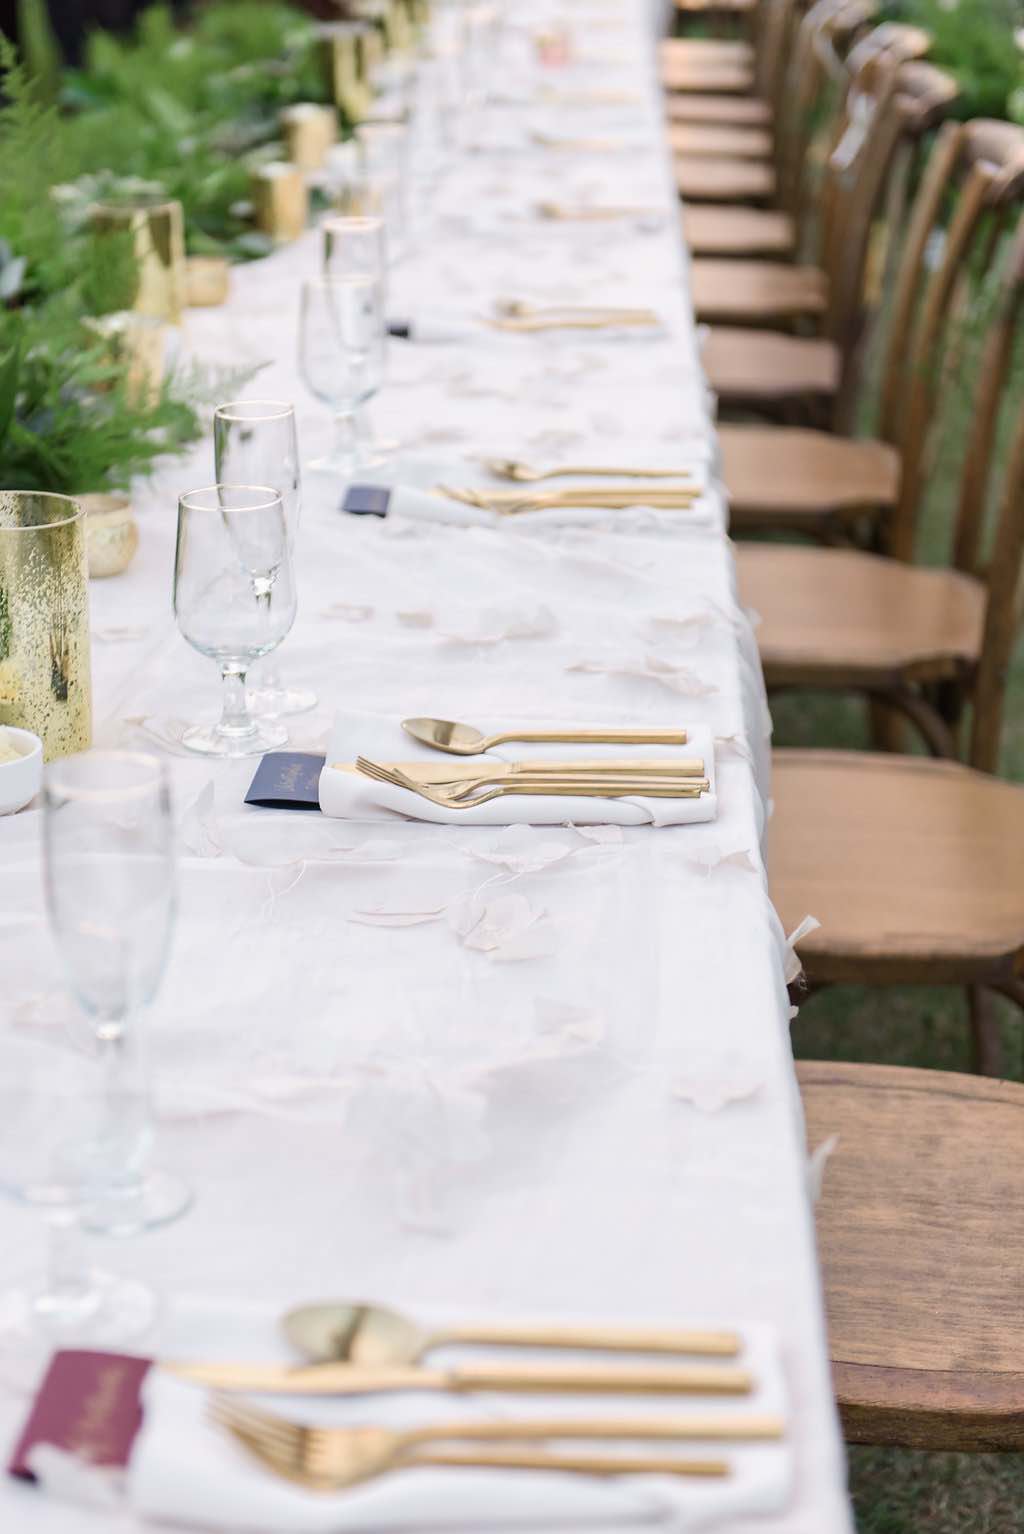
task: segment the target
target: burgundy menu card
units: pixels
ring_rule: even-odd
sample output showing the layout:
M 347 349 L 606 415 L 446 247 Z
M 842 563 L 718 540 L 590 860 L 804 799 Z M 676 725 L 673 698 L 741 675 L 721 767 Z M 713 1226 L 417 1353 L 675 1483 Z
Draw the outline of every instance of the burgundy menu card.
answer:
M 16 1445 L 7 1469 L 12 1475 L 29 1480 L 35 1479 L 27 1463 L 28 1452 L 38 1443 L 52 1444 L 96 1465 L 124 1467 L 128 1461 L 132 1444 L 143 1419 L 139 1388 L 153 1361 L 136 1356 L 80 1350 L 66 1350 L 55 1353 L 37 1394 L 24 1429 Z

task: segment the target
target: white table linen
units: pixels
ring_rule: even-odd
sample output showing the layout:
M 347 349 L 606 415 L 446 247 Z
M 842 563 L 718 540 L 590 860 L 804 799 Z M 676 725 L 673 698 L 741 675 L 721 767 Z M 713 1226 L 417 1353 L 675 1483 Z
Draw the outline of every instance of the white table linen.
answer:
M 706 727 L 716 741 L 719 817 L 712 827 L 560 829 L 375 825 L 245 809 L 241 802 L 255 763 L 210 764 L 181 750 L 181 724 L 217 712 L 215 669 L 177 636 L 169 612 L 176 492 L 213 479 L 209 440 L 137 489 L 142 548 L 126 575 L 92 587 L 97 740 L 156 745 L 172 760 L 182 839 L 181 917 L 167 980 L 151 1023 L 162 1159 L 192 1180 L 199 1199 L 180 1224 L 97 1254 L 160 1285 L 168 1301 L 156 1348 L 187 1345 L 189 1301 L 271 1307 L 331 1294 L 479 1314 L 742 1320 L 778 1327 L 792 1408 L 795 1488 L 785 1513 L 730 1523 L 731 1534 L 846 1534 L 842 1452 L 831 1400 L 799 1103 L 789 1050 L 783 936 L 768 902 L 759 850 L 768 795 L 768 722 L 752 630 L 738 606 L 723 514 L 694 528 L 629 513 L 602 527 L 458 527 L 337 515 L 338 488 L 308 479 L 298 557 L 300 617 L 279 658 L 289 677 L 319 691 L 318 711 L 289 722 L 293 746 L 324 746 L 335 711 L 662 724 L 668 716 Z M 445 345 L 393 344 L 389 384 L 373 407 L 377 427 L 479 484 L 467 454 L 509 454 L 544 463 L 634 453 L 714 461 L 714 443 L 680 250 L 648 7 L 615 0 L 591 36 L 580 4 L 583 60 L 550 80 L 567 89 L 624 88 L 642 99 L 616 111 L 635 152 L 468 151 L 419 198 L 415 252 L 393 272 L 393 314 L 487 307 L 507 295 L 539 302 L 644 302 L 657 310 L 665 333 L 639 344 L 592 335 L 491 336 Z M 313 234 L 233 276 L 228 306 L 187 316 L 186 349 L 223 367 L 266 363 L 246 393 L 296 399 L 305 460 L 326 445 L 330 424 L 302 387 L 294 363 L 298 280 L 317 266 Z M 67 1009 L 42 910 L 36 810 L 0 824 L 0 1019 L 5 1027 L 56 1024 Z M 110 1521 L 11 1483 L 0 1487 L 0 1518 L 27 1534 L 93 1534 Z M 662 222 L 563 225 L 534 216 L 540 197 L 657 207 Z M 0 1283 L 18 1277 L 42 1245 L 36 1217 L 9 1204 L 0 1207 Z M 28 1377 L 0 1359 L 0 1429 L 12 1439 L 26 1408 Z M 554 619 L 535 637 L 487 636 L 495 607 Z M 558 134 L 611 134 L 601 112 L 547 112 Z M 449 910 L 501 901 L 480 947 Z M 547 130 L 524 101 L 490 111 Z M 533 4 L 517 8 L 517 31 L 554 13 Z M 520 48 L 514 79 L 530 82 Z M 412 920 L 365 921 L 387 910 Z M 444 637 L 454 611 L 463 635 Z

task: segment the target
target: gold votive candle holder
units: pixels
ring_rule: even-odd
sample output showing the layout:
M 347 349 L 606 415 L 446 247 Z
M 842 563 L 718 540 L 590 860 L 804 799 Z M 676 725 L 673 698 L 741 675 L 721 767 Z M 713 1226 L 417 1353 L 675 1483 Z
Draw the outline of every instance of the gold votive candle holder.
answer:
M 130 311 L 119 311 L 112 314 L 88 318 L 83 322 L 90 336 L 102 338 L 111 362 L 126 368 L 125 390 L 128 400 L 135 405 L 152 406 L 159 400 L 163 385 L 166 338 L 166 327 L 153 317 Z
M 365 39 L 376 31 L 368 21 L 347 21 L 323 25 L 318 32 L 323 72 L 331 99 L 349 122 L 358 122 L 367 114 L 372 101 L 366 64 Z
M 90 493 L 76 497 L 85 514 L 85 536 L 88 574 L 90 579 L 107 578 L 120 574 L 128 568 L 138 548 L 139 533 L 129 496 L 117 493 Z
M 277 243 L 286 243 L 297 238 L 304 232 L 308 222 L 309 202 L 305 173 L 296 166 L 284 161 L 272 161 L 264 164 L 252 172 L 251 192 L 257 227 Z
M 41 737 L 46 760 L 87 749 L 91 742 L 91 678 L 84 512 L 79 502 L 67 496 L 37 491 L 0 491 L 0 724 L 27 729 Z
M 320 170 L 331 147 L 337 140 L 337 108 L 310 103 L 297 103 L 282 110 L 279 119 L 290 162 L 304 171 Z
M 214 307 L 227 301 L 230 285 L 230 264 L 224 257 L 192 256 L 186 260 L 186 298 L 188 307 Z
M 90 211 L 92 226 L 100 231 L 126 231 L 132 234 L 137 277 L 135 295 L 132 307 L 136 312 L 174 324 L 180 322 L 186 299 L 184 219 L 181 203 L 177 201 L 153 201 L 121 205 L 112 203 L 96 204 Z

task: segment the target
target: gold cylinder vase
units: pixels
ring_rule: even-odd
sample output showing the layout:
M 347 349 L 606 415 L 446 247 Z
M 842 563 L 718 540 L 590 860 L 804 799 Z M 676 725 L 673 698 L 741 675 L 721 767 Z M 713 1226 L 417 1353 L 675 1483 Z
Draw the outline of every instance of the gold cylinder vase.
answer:
M 337 112 L 335 108 L 312 103 L 297 103 L 282 110 L 279 119 L 290 162 L 302 170 L 313 171 L 320 169 L 330 149 L 337 142 Z
M 252 172 L 250 185 L 257 227 L 279 244 L 295 240 L 306 230 L 309 214 L 309 195 L 304 173 L 297 167 L 285 161 L 273 161 L 261 165 Z
M 369 22 L 358 21 L 323 24 L 318 33 L 323 71 L 329 93 L 335 105 L 350 123 L 359 122 L 368 112 L 372 99 L 366 68 L 365 39 L 376 31 Z
M 91 695 L 87 573 L 83 510 L 78 502 L 64 495 L 31 491 L 0 491 L 0 723 L 30 730 L 41 737 L 46 761 L 87 749 L 91 742 Z
M 129 231 L 133 236 L 137 281 L 133 310 L 175 324 L 180 321 L 186 302 L 186 266 L 183 211 L 179 201 L 154 201 L 129 204 L 96 204 L 91 211 L 92 225 L 99 230 Z

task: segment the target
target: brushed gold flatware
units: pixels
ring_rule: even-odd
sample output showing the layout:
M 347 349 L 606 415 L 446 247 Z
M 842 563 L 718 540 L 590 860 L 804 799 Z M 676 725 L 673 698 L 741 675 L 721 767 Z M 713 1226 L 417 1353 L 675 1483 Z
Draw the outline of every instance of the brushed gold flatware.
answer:
M 462 504 L 490 511 L 500 516 L 511 516 L 528 512 L 577 509 L 582 510 L 625 510 L 640 506 L 664 510 L 688 510 L 700 499 L 700 492 L 693 487 L 653 488 L 634 486 L 620 486 L 606 489 L 580 488 L 536 492 L 492 490 L 440 484 L 434 487 L 435 493 Z
M 525 300 L 511 299 L 500 299 L 494 302 L 494 314 L 501 319 L 554 320 L 576 319 L 606 322 L 633 321 L 639 323 L 657 324 L 658 315 L 651 308 L 610 305 L 578 305 L 568 304 L 536 305 Z
M 557 152 L 576 153 L 601 153 L 622 151 L 634 147 L 627 141 L 595 137 L 561 137 L 534 130 L 530 136 L 533 143 L 538 147 Z
M 548 1453 L 528 1455 L 528 1464 L 511 1445 L 583 1440 L 598 1443 L 637 1440 L 666 1443 L 779 1441 L 785 1436 L 784 1420 L 775 1416 L 666 1416 L 651 1418 L 462 1421 L 395 1431 L 376 1427 L 323 1427 L 300 1424 L 220 1396 L 210 1403 L 210 1416 L 229 1430 L 269 1467 L 314 1489 L 339 1489 L 393 1470 L 439 1464 L 499 1468 L 566 1469 L 564 1457 L 554 1466 Z M 726 1473 L 724 1462 L 671 1458 L 672 1474 L 717 1475 Z M 594 1455 L 581 1462 L 587 1473 L 612 1473 L 594 1469 Z M 614 1459 L 615 1472 L 622 1473 L 622 1460 Z
M 162 1360 L 160 1366 L 177 1376 L 215 1390 L 277 1394 L 340 1396 L 363 1395 L 408 1391 L 432 1391 L 456 1393 L 487 1391 L 537 1393 L 747 1395 L 754 1387 L 749 1371 L 725 1365 L 621 1365 L 580 1361 L 571 1365 L 519 1361 L 513 1364 L 494 1362 L 464 1364 L 450 1368 L 400 1367 L 368 1367 L 339 1361 L 297 1366 L 240 1362 L 182 1362 Z
M 332 767 L 392 781 L 397 771 L 419 783 L 431 787 L 470 788 L 511 779 L 543 782 L 552 778 L 631 778 L 676 780 L 702 778 L 705 773 L 703 760 L 698 758 L 681 758 L 677 761 L 665 760 L 607 760 L 552 762 L 507 762 L 492 758 L 492 766 L 479 763 L 453 765 L 419 761 L 410 763 L 380 763 L 359 755 L 354 764 L 334 763 Z
M 660 210 L 652 207 L 637 206 L 580 204 L 568 205 L 542 199 L 536 206 L 538 214 L 547 220 L 568 222 L 583 221 L 601 221 L 631 219 L 647 219 L 661 216 Z
M 513 780 L 467 798 L 471 791 L 463 784 L 452 788 L 435 788 L 418 782 L 397 771 L 386 781 L 411 791 L 439 807 L 467 810 L 498 798 L 513 795 L 615 798 L 627 797 L 696 798 L 709 790 L 709 781 L 705 779 L 667 780 L 663 778 L 644 779 L 640 778 L 618 779 L 572 778 Z
M 570 330 L 595 331 L 633 327 L 639 328 L 657 326 L 659 322 L 656 317 L 641 317 L 626 314 L 590 318 L 583 316 L 566 315 L 562 317 L 485 317 L 485 321 L 491 328 L 512 333 L 528 334 L 554 330 Z
M 423 744 L 452 755 L 478 755 L 504 743 L 556 743 L 646 745 L 685 745 L 688 739 L 686 729 L 606 726 L 593 728 L 560 727 L 500 732 L 489 735 L 466 723 L 423 716 L 402 720 L 402 727 L 405 732 Z
M 494 476 L 520 483 L 530 483 L 568 476 L 617 477 L 644 479 L 686 479 L 690 477 L 690 471 L 686 469 L 644 469 L 633 467 L 595 466 L 580 466 L 568 465 L 545 469 L 538 468 L 520 460 L 505 458 L 481 457 L 478 461 Z
M 210 1415 L 270 1471 L 313 1492 L 339 1491 L 394 1470 L 444 1466 L 451 1467 L 536 1470 L 593 1475 L 639 1474 L 673 1474 L 679 1476 L 723 1477 L 729 1474 L 728 1461 L 706 1459 L 696 1460 L 667 1455 L 623 1455 L 573 1454 L 535 1449 L 517 1449 L 499 1441 L 486 1442 L 491 1436 L 462 1430 L 470 1425 L 455 1425 L 459 1430 L 447 1438 L 435 1429 L 418 1429 L 397 1433 L 375 1428 L 331 1430 L 308 1427 L 220 1400 L 211 1404 Z M 511 1424 L 495 1424 L 506 1438 L 517 1438 Z M 472 1446 L 460 1439 L 484 1438 L 485 1446 Z
M 428 1331 L 403 1314 L 385 1306 L 334 1301 L 298 1306 L 287 1312 L 281 1323 L 286 1337 L 297 1350 L 313 1361 L 345 1361 L 373 1366 L 416 1363 L 434 1349 L 452 1345 L 473 1345 L 706 1355 L 733 1358 L 739 1355 L 742 1341 L 736 1332 L 602 1325 L 578 1326 L 555 1324 L 485 1322 L 477 1325 L 461 1324 Z

